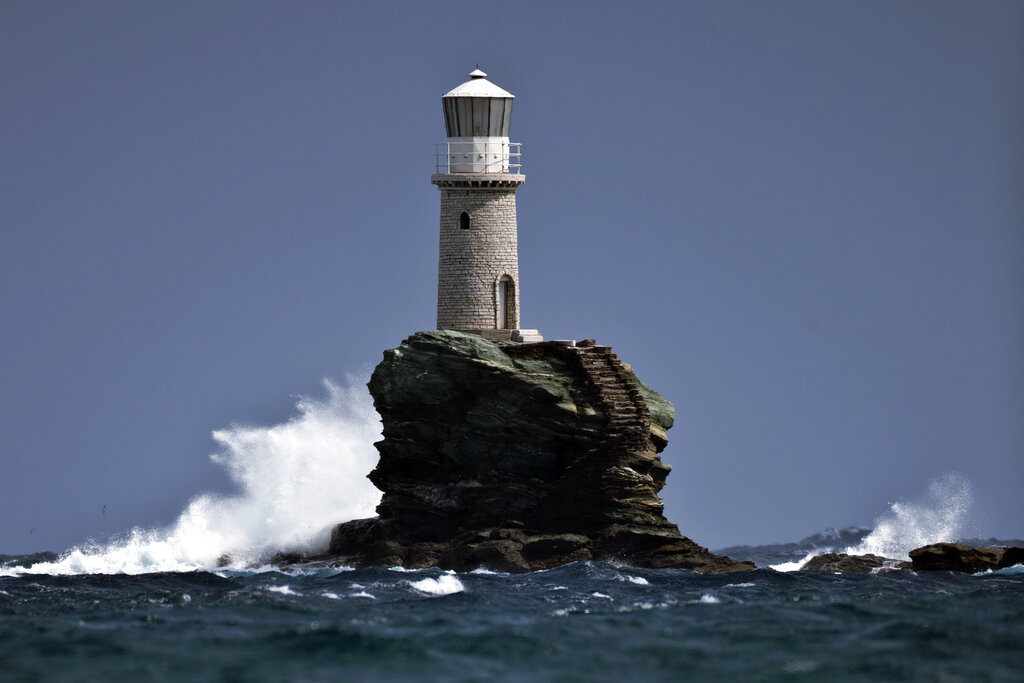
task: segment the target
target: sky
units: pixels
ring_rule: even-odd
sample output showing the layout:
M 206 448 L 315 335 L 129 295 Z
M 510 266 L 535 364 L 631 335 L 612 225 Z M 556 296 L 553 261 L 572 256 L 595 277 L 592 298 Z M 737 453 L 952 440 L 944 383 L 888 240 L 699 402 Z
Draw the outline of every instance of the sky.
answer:
M 994 1 L 434 2 L 103 1 L 1 0 L 0 28 L 0 554 L 64 549 L 87 540 L 172 522 L 193 495 L 232 490 L 210 432 L 234 424 L 274 425 L 291 418 L 298 397 L 324 395 L 323 379 L 364 383 L 384 350 L 435 324 L 439 191 L 430 183 L 435 144 L 445 139 L 440 97 L 479 64 L 493 82 L 516 95 L 511 137 L 522 144 L 525 184 L 517 191 L 522 324 L 552 338 L 597 338 L 675 405 L 677 418 L 663 459 L 674 468 L 662 493 L 668 518 L 703 546 L 793 541 L 828 527 L 869 526 L 895 502 L 920 497 L 934 479 L 956 472 L 974 491 L 969 536 L 1024 537 L 1024 81 L 1024 3 Z

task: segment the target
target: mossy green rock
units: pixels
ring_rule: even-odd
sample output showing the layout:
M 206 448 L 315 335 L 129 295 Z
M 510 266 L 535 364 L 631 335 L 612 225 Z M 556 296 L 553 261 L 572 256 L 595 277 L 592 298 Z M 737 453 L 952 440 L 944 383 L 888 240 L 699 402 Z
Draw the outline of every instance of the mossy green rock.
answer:
M 656 454 L 665 447 L 674 416 L 673 405 L 641 382 L 606 347 L 572 348 L 553 343 L 523 344 L 490 341 L 452 330 L 415 333 L 394 350 L 387 351 L 368 384 L 384 426 L 378 465 L 368 476 L 384 493 L 375 518 L 338 525 L 332 537 L 330 553 L 354 565 L 399 564 L 408 567 L 438 566 L 461 570 L 484 566 L 497 570 L 526 571 L 584 559 L 608 559 L 644 566 L 681 566 L 707 571 L 731 571 L 753 567 L 714 555 L 685 538 L 663 517 L 659 492 L 669 471 Z

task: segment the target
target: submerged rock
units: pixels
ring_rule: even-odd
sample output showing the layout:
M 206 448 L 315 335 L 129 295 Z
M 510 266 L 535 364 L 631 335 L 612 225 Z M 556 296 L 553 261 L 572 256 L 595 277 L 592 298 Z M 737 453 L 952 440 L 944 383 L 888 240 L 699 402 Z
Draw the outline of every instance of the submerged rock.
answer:
M 909 554 L 914 570 L 931 571 L 939 571 L 943 570 L 970 573 L 1001 569 L 1024 563 L 1024 547 L 994 547 L 990 546 L 977 548 L 958 543 L 936 543 L 912 550 Z
M 666 445 L 675 414 L 672 405 L 636 378 L 608 347 L 593 344 L 577 347 L 551 342 L 524 344 L 488 341 L 474 335 L 450 331 L 417 332 L 395 349 L 386 351 L 368 385 L 382 419 L 384 439 L 376 444 L 381 458 L 369 478 L 383 493 L 377 517 L 344 523 L 334 528 L 328 553 L 354 566 L 383 565 L 416 568 L 436 566 L 463 571 L 481 567 L 504 571 L 530 571 L 581 560 L 603 560 L 648 567 L 680 567 L 706 572 L 743 571 L 755 566 L 716 555 L 685 537 L 664 516 L 659 493 L 670 470 L 657 455 Z

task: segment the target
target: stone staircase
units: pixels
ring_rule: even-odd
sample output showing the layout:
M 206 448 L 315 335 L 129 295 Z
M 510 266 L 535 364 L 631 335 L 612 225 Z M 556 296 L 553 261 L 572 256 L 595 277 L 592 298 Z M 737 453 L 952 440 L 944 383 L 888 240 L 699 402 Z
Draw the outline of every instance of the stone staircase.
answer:
M 650 415 L 646 402 L 626 368 L 608 346 L 593 345 L 567 347 L 575 355 L 590 385 L 602 406 L 607 420 L 608 430 L 605 442 L 614 441 L 617 448 L 628 445 L 645 446 L 649 438 Z
M 631 374 L 608 346 L 596 345 L 587 341 L 581 345 L 564 347 L 562 352 L 583 374 L 605 416 L 606 428 L 600 439 L 584 450 L 566 472 L 560 492 L 566 509 L 581 523 L 585 520 L 595 529 L 639 524 L 649 529 L 676 528 L 663 518 L 663 505 L 657 493 L 663 486 L 669 468 L 660 462 L 651 439 L 651 418 L 647 404 Z M 601 482 L 599 487 L 583 490 L 573 484 L 579 481 Z
M 612 557 L 655 556 L 680 538 L 678 528 L 664 517 L 662 500 L 658 497 L 670 468 L 660 461 L 652 436 L 650 410 L 632 374 L 608 346 L 599 345 L 588 339 L 577 344 L 569 340 L 503 346 L 508 355 L 527 358 L 554 355 L 564 360 L 583 382 L 590 395 L 586 401 L 603 414 L 605 427 L 587 443 L 579 442 L 580 448 L 560 476 L 540 516 L 527 520 L 527 525 L 551 533 L 593 533 L 598 555 Z M 660 566 L 661 559 L 650 559 L 650 566 Z

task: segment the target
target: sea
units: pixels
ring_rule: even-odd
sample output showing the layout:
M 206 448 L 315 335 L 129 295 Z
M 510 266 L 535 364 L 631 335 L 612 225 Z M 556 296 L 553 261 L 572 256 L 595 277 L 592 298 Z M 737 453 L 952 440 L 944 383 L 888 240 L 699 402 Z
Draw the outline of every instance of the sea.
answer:
M 212 457 L 226 467 L 239 490 L 233 495 L 200 494 L 166 528 L 133 529 L 121 536 L 56 552 L 0 556 L 0 681 L 767 681 L 1024 681 L 1024 566 L 973 575 L 900 570 L 858 575 L 799 571 L 804 561 L 821 552 L 873 553 L 904 560 L 910 549 L 931 542 L 957 540 L 970 503 L 970 485 L 953 474 L 934 482 L 923 500 L 896 503 L 871 526 L 826 530 L 796 542 L 717 549 L 735 559 L 755 561 L 759 569 L 720 576 L 586 561 L 526 574 L 289 565 L 268 564 L 272 551 L 322 547 L 331 524 L 310 524 L 311 519 L 338 521 L 369 516 L 379 497 L 363 476 L 374 464 L 379 424 L 361 389 L 328 384 L 326 399 L 301 399 L 295 418 L 273 427 L 234 426 L 213 434 L 222 449 Z M 975 544 L 1024 545 L 1020 540 L 986 539 Z

